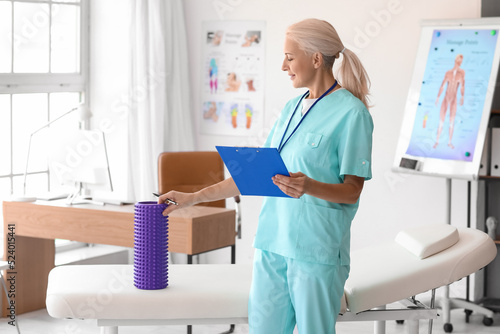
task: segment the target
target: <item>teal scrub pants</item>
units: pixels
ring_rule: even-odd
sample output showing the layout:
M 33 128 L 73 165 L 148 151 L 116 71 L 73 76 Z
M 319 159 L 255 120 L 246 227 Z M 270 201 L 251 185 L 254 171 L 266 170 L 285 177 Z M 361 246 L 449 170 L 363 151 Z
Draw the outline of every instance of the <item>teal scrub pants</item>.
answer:
M 344 285 L 349 273 L 349 266 L 327 265 L 296 260 L 265 251 L 257 249 L 255 253 L 253 275 L 249 301 L 249 328 L 251 334 L 292 334 L 296 323 L 300 334 L 330 334 L 335 333 L 335 323 L 340 310 L 340 303 L 343 293 Z

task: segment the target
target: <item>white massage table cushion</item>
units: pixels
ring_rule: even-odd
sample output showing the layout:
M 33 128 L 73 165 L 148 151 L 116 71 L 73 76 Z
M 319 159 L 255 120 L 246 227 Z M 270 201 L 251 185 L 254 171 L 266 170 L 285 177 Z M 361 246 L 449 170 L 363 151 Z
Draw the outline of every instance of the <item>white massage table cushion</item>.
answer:
M 446 224 L 437 224 L 407 229 L 399 232 L 395 239 L 397 243 L 421 259 L 423 259 L 442 251 L 452 246 L 459 241 L 459 237 L 458 232 L 456 227 Z
M 446 224 L 435 224 L 433 225 L 414 227 L 399 232 L 395 239 L 396 243 L 416 256 L 420 259 L 424 259 L 454 245 L 459 239 L 459 235 L 456 227 Z M 345 313 L 347 310 L 347 306 L 345 294 L 341 300 L 341 314 Z
M 458 228 L 459 240 L 453 245 L 422 260 L 395 241 L 351 252 L 351 272 L 345 286 L 343 304 L 352 312 L 356 313 L 384 305 L 446 285 L 450 284 L 481 269 L 495 258 L 497 250 L 493 240 L 485 233 L 476 229 L 464 228 Z M 447 229 L 435 224 L 436 230 L 445 235 L 445 239 L 449 239 L 443 231 Z M 451 242 L 447 240 L 443 245 Z
M 50 273 L 46 301 L 47 310 L 50 316 L 57 318 L 112 319 L 193 319 L 192 324 L 196 324 L 202 319 L 214 319 L 225 318 L 247 322 L 247 304 L 252 274 L 252 265 L 225 264 L 221 265 L 169 265 L 169 287 L 159 290 L 140 290 L 133 285 L 133 265 L 72 265 L 55 267 Z
M 190 319 L 189 323 L 205 323 L 209 319 L 218 319 L 223 323 L 239 323 L 247 321 L 247 305 L 252 273 L 251 265 L 169 265 L 169 287 L 162 290 L 139 290 L 133 286 L 133 266 L 128 265 L 57 266 L 50 272 L 46 303 L 48 313 L 56 318 L 115 319 Z M 347 308 L 352 312 L 356 313 L 394 302 L 456 281 L 482 268 L 495 258 L 497 250 L 493 241 L 486 233 L 474 229 L 458 229 L 459 240 L 453 245 L 422 260 L 395 241 L 355 251 L 351 253 L 351 273 L 346 283 L 342 300 L 343 310 Z

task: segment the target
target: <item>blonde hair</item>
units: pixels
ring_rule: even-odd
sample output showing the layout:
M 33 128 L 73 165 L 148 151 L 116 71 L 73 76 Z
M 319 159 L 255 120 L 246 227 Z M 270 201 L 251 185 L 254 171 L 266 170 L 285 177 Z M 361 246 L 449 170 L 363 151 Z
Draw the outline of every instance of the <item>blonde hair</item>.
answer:
M 370 81 L 367 73 L 361 62 L 354 52 L 345 48 L 338 34 L 333 26 L 326 21 L 317 19 L 307 19 L 289 26 L 286 33 L 288 37 L 297 42 L 300 48 L 307 54 L 312 54 L 319 51 L 322 54 L 324 66 L 329 69 L 332 69 L 335 61 L 339 57 L 341 52 L 343 55 L 343 60 L 338 71 L 338 75 L 341 85 L 364 103 L 368 109 L 368 100 Z

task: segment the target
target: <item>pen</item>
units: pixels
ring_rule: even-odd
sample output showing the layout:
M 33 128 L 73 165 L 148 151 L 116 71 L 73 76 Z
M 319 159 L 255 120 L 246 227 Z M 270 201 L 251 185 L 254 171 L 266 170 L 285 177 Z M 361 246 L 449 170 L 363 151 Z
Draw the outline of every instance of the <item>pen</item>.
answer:
M 172 200 L 167 198 L 165 201 L 166 203 L 175 205 L 179 205 L 178 203 Z M 154 196 L 159 197 L 160 197 L 160 195 L 156 193 L 153 193 Z

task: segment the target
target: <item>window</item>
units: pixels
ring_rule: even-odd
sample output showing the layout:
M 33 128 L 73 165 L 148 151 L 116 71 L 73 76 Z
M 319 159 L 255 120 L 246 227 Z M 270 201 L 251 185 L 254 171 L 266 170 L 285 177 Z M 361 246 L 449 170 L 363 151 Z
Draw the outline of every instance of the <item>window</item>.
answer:
M 23 179 L 27 158 L 28 145 L 31 133 L 76 106 L 85 98 L 87 84 L 88 60 L 88 0 L 0 0 L 0 157 L 0 196 L 23 193 Z M 57 183 L 51 176 L 47 166 L 47 158 L 49 147 L 45 130 L 34 135 L 31 147 L 26 186 L 26 193 L 52 190 L 57 189 Z M 77 113 L 71 113 L 52 125 L 50 129 L 79 127 L 78 117 Z

